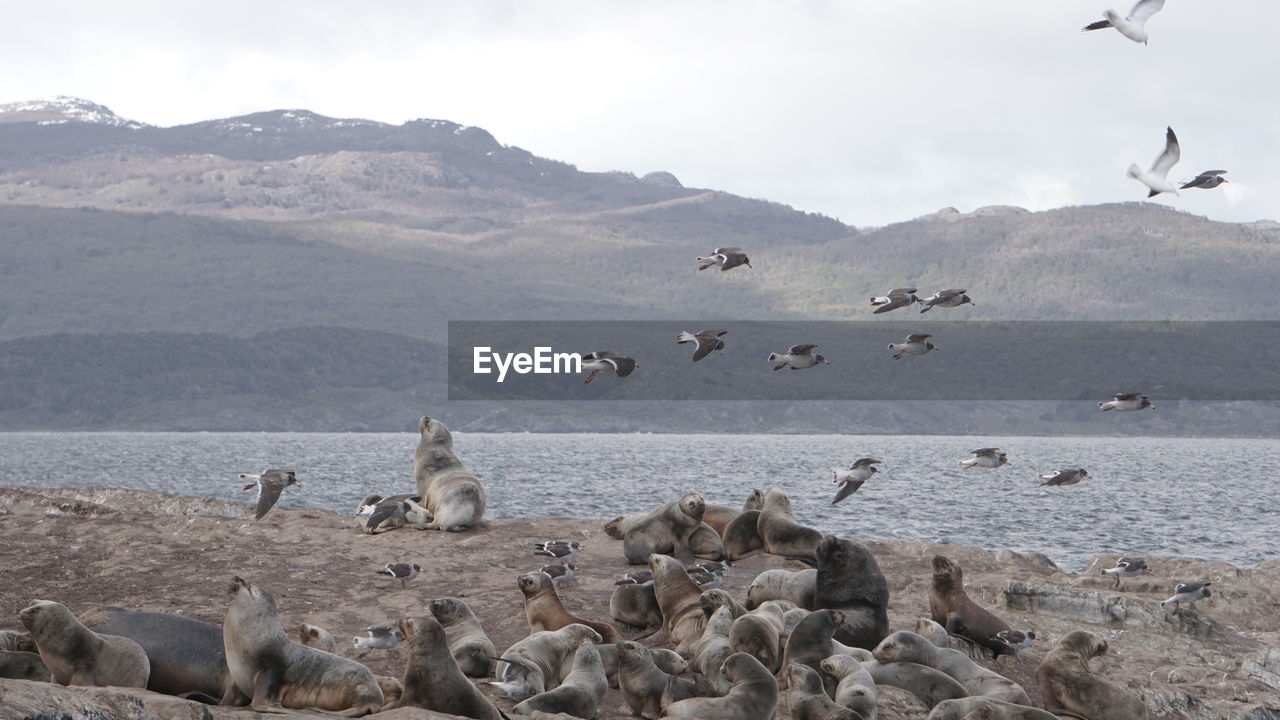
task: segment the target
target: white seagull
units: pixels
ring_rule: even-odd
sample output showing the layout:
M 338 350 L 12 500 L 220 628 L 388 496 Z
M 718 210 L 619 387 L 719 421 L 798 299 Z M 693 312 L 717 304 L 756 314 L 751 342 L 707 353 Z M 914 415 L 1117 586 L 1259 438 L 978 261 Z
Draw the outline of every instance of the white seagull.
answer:
M 1176 586 L 1172 597 L 1161 602 L 1161 606 L 1173 605 L 1175 613 L 1180 611 L 1180 603 L 1186 603 L 1193 606 L 1196 601 L 1212 596 L 1209 589 L 1211 582 L 1203 582 L 1183 583 Z
M 1167 127 L 1165 148 L 1157 157 L 1152 166 L 1150 171 L 1144 171 L 1135 163 L 1131 164 L 1127 171 L 1127 176 L 1141 182 L 1149 188 L 1148 198 L 1152 197 L 1165 192 L 1178 195 L 1178 184 L 1170 182 L 1167 178 L 1169 171 L 1180 160 L 1180 146 L 1177 138 L 1171 127 Z
M 855 461 L 847 470 L 839 471 L 833 471 L 833 482 L 840 487 L 831 504 L 833 505 L 853 494 L 869 479 L 879 470 L 874 465 L 884 462 L 873 458 L 862 458 Z
M 255 501 L 255 519 L 259 520 L 272 508 L 285 488 L 292 485 L 301 486 L 294 470 L 270 469 L 257 476 L 250 474 L 240 474 L 239 478 L 243 482 L 249 482 L 243 487 L 246 491 L 252 489 L 256 486 L 257 490 Z
M 563 583 L 572 580 L 576 567 L 574 563 L 568 563 L 557 565 L 546 565 L 539 569 L 550 577 L 554 583 Z
M 812 353 L 817 344 L 792 345 L 786 354 L 769 353 L 769 363 L 779 363 L 772 370 L 777 371 L 789 366 L 794 370 L 812 368 L 819 364 L 830 364 L 821 354 Z
M 929 334 L 912 334 L 902 343 L 889 343 L 888 349 L 895 352 L 893 359 L 901 359 L 904 354 L 917 355 L 922 355 L 928 352 L 939 348 L 932 343 L 926 340 L 933 336 Z
M 1121 411 L 1139 411 L 1145 409 L 1154 409 L 1154 405 L 1149 401 L 1148 397 L 1139 393 L 1115 394 L 1112 400 L 1098 403 L 1099 408 L 1104 412 L 1112 410 Z
M 917 288 L 898 288 L 890 291 L 886 296 L 871 297 L 871 306 L 876 307 L 872 314 L 879 314 L 923 302 L 915 295 Z
M 1146 21 L 1153 15 L 1163 8 L 1166 0 L 1139 0 L 1130 11 L 1127 17 L 1121 17 L 1115 10 L 1109 9 L 1104 12 L 1105 20 L 1097 21 L 1085 26 L 1081 31 L 1091 31 L 1113 27 L 1124 36 L 1136 42 L 1147 44 L 1148 40 L 1148 35 L 1144 28 Z
M 1135 577 L 1150 572 L 1145 559 L 1134 557 L 1121 557 L 1116 561 L 1116 565 L 1111 568 L 1105 568 L 1100 571 L 1100 574 L 1113 576 L 1115 579 L 1115 587 L 1119 589 L 1121 577 Z
M 365 651 L 356 657 L 363 658 L 371 649 L 389 649 L 398 646 L 404 637 L 398 628 L 391 626 L 377 626 L 366 628 L 367 635 L 363 637 L 357 636 L 353 638 L 354 647 Z
M 969 452 L 974 457 L 958 461 L 963 465 L 965 470 L 977 467 L 982 468 L 993 469 L 1007 464 L 1007 455 L 998 448 L 979 448 Z
M 534 555 L 550 557 L 564 564 L 573 562 L 580 551 L 584 546 L 577 541 L 551 541 L 537 544 Z

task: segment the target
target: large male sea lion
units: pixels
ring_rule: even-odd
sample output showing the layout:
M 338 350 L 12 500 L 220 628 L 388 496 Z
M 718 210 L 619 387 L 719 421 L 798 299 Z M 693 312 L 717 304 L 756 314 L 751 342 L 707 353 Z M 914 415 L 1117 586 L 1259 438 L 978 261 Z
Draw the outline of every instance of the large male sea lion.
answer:
M 1089 669 L 1089 660 L 1107 652 L 1108 645 L 1106 641 L 1087 631 L 1073 631 L 1064 636 L 1043 659 L 1036 672 L 1036 682 L 1046 708 L 1054 712 L 1063 711 L 1095 720 L 1145 720 L 1148 716 L 1145 705 L 1137 695 L 1096 675 Z
M 607 678 L 599 651 L 590 641 L 583 641 L 576 650 L 571 670 L 558 687 L 531 697 L 516 705 L 514 709 L 517 713 L 531 715 L 536 711 L 553 714 L 563 713 L 587 720 L 595 719 L 601 701 L 608 688 Z
M 768 720 L 773 717 L 777 709 L 778 687 L 773 675 L 753 657 L 745 653 L 735 653 L 725 660 L 720 672 L 733 685 L 725 696 L 714 698 L 692 698 L 673 703 L 665 711 L 667 717 L 685 720 Z
M 234 577 L 228 587 L 230 601 L 223 628 L 224 651 L 231 679 L 238 691 L 251 698 L 252 708 L 313 708 L 338 712 L 347 716 L 358 716 L 379 711 L 385 701 L 382 689 L 371 671 L 361 663 L 293 642 L 286 635 L 278 617 L 276 603 L 269 592 L 239 577 Z
M 465 467 L 454 452 L 452 437 L 448 428 L 438 420 L 423 415 L 419 423 L 420 441 L 415 452 L 414 465 L 416 488 L 432 518 L 426 528 L 457 532 L 479 525 L 485 513 L 485 493 L 479 482 Z
M 233 686 L 226 662 L 222 629 L 216 626 L 179 615 L 136 611 L 104 605 L 84 613 L 80 619 L 85 626 L 101 634 L 129 638 L 141 646 L 149 659 L 150 670 L 147 688 L 155 692 L 172 695 L 200 693 L 210 698 L 223 698 Z M 248 698 L 231 693 L 236 702 L 245 702 Z
M 41 659 L 57 682 L 63 685 L 146 687 L 150 669 L 146 653 L 139 644 L 127 638 L 96 633 L 79 622 L 69 609 L 59 603 L 46 601 L 35 601 L 32 605 L 18 612 L 20 620 L 31 634 Z
M 553 631 L 575 623 L 585 625 L 595 630 L 606 643 L 616 643 L 618 639 L 618 631 L 612 626 L 604 623 L 583 619 L 572 615 L 564 606 L 558 595 L 551 577 L 541 570 L 517 576 L 517 584 L 523 595 L 525 610 L 530 632 Z
M 675 502 L 665 504 L 647 514 L 626 523 L 623 540 L 624 555 L 628 564 L 647 564 L 652 553 L 675 555 L 684 551 L 692 552 L 689 547 L 689 537 L 699 528 L 705 508 L 705 502 L 702 496 L 696 493 L 687 493 Z
M 765 495 L 763 506 L 757 519 L 757 530 L 765 552 L 803 561 L 812 565 L 816 563 L 816 549 L 823 536 L 816 530 L 802 525 L 796 520 L 788 497 L 776 488 L 771 488 Z
M 465 676 L 454 660 L 449 648 L 444 628 L 435 619 L 428 617 L 408 617 L 400 619 L 398 626 L 408 645 L 406 667 L 401 682 L 403 686 L 402 696 L 396 707 L 414 707 L 481 720 L 502 720 L 502 714 Z
M 464 674 L 473 677 L 491 677 L 494 671 L 496 650 L 473 612 L 462 600 L 450 597 L 433 599 L 429 604 L 430 612 L 445 630 L 450 652 Z
M 1013 652 L 1008 645 L 992 638 L 999 633 L 1010 629 L 1009 625 L 989 611 L 976 604 L 966 593 L 963 584 L 963 574 L 961 568 L 944 556 L 938 555 L 933 558 L 933 572 L 929 595 L 929 603 L 931 619 L 946 629 L 948 633 L 966 638 L 971 641 L 992 650 L 996 654 Z
M 858 543 L 829 535 L 823 537 L 816 549 L 817 565 L 813 609 L 838 609 L 843 611 L 845 621 L 833 637 L 840 643 L 871 650 L 888 634 L 888 615 L 889 595 L 888 586 L 874 558 L 866 548 Z

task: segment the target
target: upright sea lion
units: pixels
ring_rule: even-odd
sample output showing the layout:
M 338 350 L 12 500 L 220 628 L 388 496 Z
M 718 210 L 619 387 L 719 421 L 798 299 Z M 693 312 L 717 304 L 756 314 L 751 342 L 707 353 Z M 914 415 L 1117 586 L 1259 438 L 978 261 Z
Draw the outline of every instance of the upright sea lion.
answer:
M 823 681 L 818 672 L 806 665 L 791 663 L 787 668 L 788 689 L 787 694 L 787 705 L 792 720 L 868 720 L 864 715 L 834 702 L 824 689 Z
M 763 541 L 758 532 L 760 510 L 748 510 L 735 517 L 726 527 L 722 533 L 722 537 L 726 558 L 731 561 L 737 561 L 764 549 Z
M 179 615 L 133 611 L 117 607 L 105 606 L 92 609 L 79 618 L 83 624 L 98 633 L 129 638 L 140 645 L 148 656 L 150 669 L 147 687 L 151 691 L 172 695 L 200 693 L 211 698 L 223 698 L 233 686 L 226 662 L 222 628 Z M 238 703 L 248 702 L 248 698 L 232 691 L 232 699 Z
M 559 684 L 567 668 L 567 660 L 584 640 L 596 643 L 602 642 L 599 633 L 585 625 L 573 624 L 556 631 L 537 632 L 517 642 L 502 653 L 496 672 L 497 681 L 490 683 L 512 697 L 526 697 L 540 693 Z
M 252 708 L 312 708 L 335 711 L 348 716 L 358 716 L 379 711 L 384 703 L 383 691 L 372 672 L 361 663 L 290 641 L 279 622 L 275 600 L 268 591 L 234 576 L 228 587 L 230 601 L 223 628 L 224 649 L 229 673 L 237 691 L 251 698 Z
M 423 415 L 419 423 L 420 441 L 415 452 L 414 465 L 417 494 L 421 496 L 432 519 L 427 528 L 457 532 L 479 525 L 485 513 L 485 493 L 479 482 L 465 467 L 454 452 L 452 437 L 448 428 L 438 420 Z
M 834 638 L 840 643 L 871 650 L 888 634 L 888 617 L 889 593 L 888 586 L 874 558 L 862 544 L 828 535 L 823 537 L 816 550 L 817 564 L 813 609 L 838 609 L 844 612 L 845 624 L 836 631 Z
M 303 623 L 299 627 L 300 644 L 327 652 L 336 654 L 337 644 L 331 633 L 321 627 Z
M 652 583 L 642 584 L 629 583 L 617 586 L 611 596 L 609 601 L 610 613 L 615 622 L 644 630 L 651 630 L 662 625 L 662 615 Z
M 127 638 L 99 634 L 87 628 L 64 606 L 56 602 L 37 601 L 19 612 L 20 620 L 30 633 L 37 647 L 40 657 L 56 681 L 62 685 L 146 687 L 150 671 L 146 653 L 139 644 Z
M 1108 643 L 1092 633 L 1083 631 L 1073 631 L 1064 636 L 1043 659 L 1036 672 L 1036 682 L 1046 708 L 1053 712 L 1063 711 L 1095 720 L 1145 720 L 1148 716 L 1146 707 L 1137 695 L 1094 674 L 1089 667 L 1089 660 L 1108 651 Z
M 607 644 L 618 642 L 618 631 L 609 624 L 579 618 L 569 613 L 560 599 L 550 576 L 540 570 L 518 576 L 517 584 L 524 596 L 525 611 L 531 633 L 557 630 L 575 623 L 585 625 L 595 630 Z
M 647 564 L 652 553 L 673 555 L 689 550 L 689 537 L 700 525 L 705 506 L 702 496 L 696 493 L 687 493 L 676 502 L 666 504 L 626 525 L 623 541 L 624 556 L 629 564 Z
M 433 599 L 429 604 L 430 612 L 445 630 L 449 648 L 454 659 L 464 674 L 474 677 L 491 677 L 494 671 L 496 650 L 472 611 L 462 600 L 450 597 Z
M 692 696 L 693 682 L 675 677 L 657 667 L 648 648 L 635 642 L 628 641 L 617 644 L 616 651 L 618 666 L 618 685 L 632 714 L 638 717 L 658 718 L 662 714 L 661 700 L 669 685 L 674 684 L 678 687 L 679 699 Z
M 929 596 L 929 606 L 932 620 L 945 628 L 948 633 L 962 637 L 991 650 L 997 655 L 1012 652 L 1005 643 L 991 640 L 996 634 L 1010 629 L 1009 625 L 989 611 L 973 602 L 964 589 L 962 568 L 944 556 L 938 555 L 933 558 L 933 573 Z
M 719 672 L 724 662 L 733 652 L 729 639 L 729 635 L 734 619 L 731 608 L 726 605 L 715 609 L 708 620 L 702 636 L 692 649 L 694 669 L 708 682 L 716 696 L 722 696 L 728 693 L 731 685 L 728 679 Z
M 786 600 L 794 603 L 799 607 L 813 611 L 816 597 L 817 569 L 809 569 L 798 571 L 790 571 L 779 569 L 773 569 L 759 573 L 748 588 L 746 607 L 752 609 L 770 600 Z
M 671 642 L 676 644 L 675 651 L 685 656 L 701 636 L 707 621 L 700 604 L 702 590 L 689 576 L 680 562 L 669 556 L 653 553 L 649 561 L 654 580 L 655 593 L 663 615 L 663 628 Z
M 800 524 L 796 519 L 788 497 L 776 488 L 770 488 L 765 497 L 762 509 L 757 520 L 757 531 L 761 539 L 765 552 L 802 561 L 811 565 L 816 564 L 816 549 L 823 536 L 818 531 Z
M 887 637 L 873 652 L 876 660 L 882 663 L 911 662 L 922 664 L 939 670 L 954 678 L 972 695 L 983 695 L 1017 704 L 1026 705 L 1031 703 L 1024 689 L 1016 683 L 976 663 L 964 654 L 954 650 L 936 647 L 923 637 L 907 631 L 898 631 Z
M 601 700 L 609 688 L 599 652 L 591 642 L 585 640 L 576 650 L 571 670 L 558 687 L 531 697 L 515 706 L 515 712 L 530 715 L 535 711 L 554 714 L 563 713 L 588 720 L 595 719 Z
M 819 664 L 819 668 L 822 673 L 835 679 L 836 683 L 835 691 L 832 697 L 836 704 L 853 710 L 866 720 L 876 720 L 878 696 L 875 687 L 876 682 L 872 676 L 858 659 L 850 655 L 836 654 L 822 660 Z M 819 677 L 819 688 L 823 686 Z
M 25 651 L 14 651 L 0 650 L 0 678 L 9 679 L 19 679 L 40 682 L 53 682 L 53 675 L 39 654 Z
M 721 669 L 722 675 L 733 685 L 724 697 L 710 698 L 692 698 L 673 703 L 665 711 L 667 717 L 685 720 L 769 720 L 777 710 L 778 686 L 772 674 L 753 657 L 745 653 L 735 653 L 726 659 Z
M 407 617 L 400 619 L 398 626 L 408 645 L 408 656 L 402 681 L 403 691 L 397 707 L 414 707 L 481 720 L 500 720 L 504 717 L 493 704 L 467 679 L 452 657 L 444 629 L 435 619 L 427 617 Z

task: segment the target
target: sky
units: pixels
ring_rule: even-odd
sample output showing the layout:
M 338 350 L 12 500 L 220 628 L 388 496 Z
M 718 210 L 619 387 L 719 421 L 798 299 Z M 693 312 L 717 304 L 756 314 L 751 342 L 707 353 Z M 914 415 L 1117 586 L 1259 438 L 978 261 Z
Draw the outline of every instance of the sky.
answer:
M 1179 134 L 1183 157 L 1169 177 L 1186 180 L 1207 169 L 1228 169 L 1227 185 L 1154 200 L 1189 212 L 1225 221 L 1280 220 L 1280 48 L 1274 41 L 1280 10 L 1277 0 L 1172 0 L 1148 22 L 1149 46 L 1134 43 L 1113 30 L 1080 32 L 1109 6 L 1128 13 L 1116 0 L 878 0 L 644 0 L 457 0 L 446 2 L 395 0 L 260 0 L 194 4 L 121 0 L 114 3 L 0 0 L 5 19 L 0 32 L 0 104 L 68 94 L 106 105 L 123 117 L 164 127 L 285 107 L 398 124 L 416 118 L 444 119 L 488 129 L 499 141 L 589 171 L 672 172 L 685 184 L 774 201 L 863 227 L 902 221 L 949 206 L 965 212 L 990 204 L 1033 208 L 1145 199 L 1145 187 L 1124 175 L 1131 161 L 1147 168 L 1162 148 L 1166 125 Z

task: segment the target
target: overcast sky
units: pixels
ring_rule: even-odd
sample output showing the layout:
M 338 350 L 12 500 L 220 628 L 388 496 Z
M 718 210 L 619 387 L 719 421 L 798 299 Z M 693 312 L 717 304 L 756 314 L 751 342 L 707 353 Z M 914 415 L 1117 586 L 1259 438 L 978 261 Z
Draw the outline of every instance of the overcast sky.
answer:
M 996 203 L 1043 209 L 1062 205 L 1143 199 L 1146 188 L 1124 176 L 1130 161 L 1148 167 L 1162 147 L 1165 125 L 1172 125 L 1182 142 L 1182 159 L 1170 176 L 1184 180 L 1205 169 L 1229 169 L 1228 185 L 1155 200 L 1220 220 L 1280 219 L 1280 48 L 1280 3 L 1275 0 L 1173 0 L 1146 25 L 1152 40 L 1144 48 L 1113 31 L 1079 32 L 1117 0 L 833 0 L 617 1 L 457 0 L 453 2 L 368 1 L 74 2 L 2 0 L 0 103 L 66 94 L 105 104 L 122 116 L 157 125 L 172 125 L 280 108 L 306 108 L 325 115 L 398 123 L 427 116 L 486 128 L 501 142 L 589 170 L 671 171 L 685 184 L 781 202 L 862 226 L 905 220 L 950 205 L 964 211 Z

